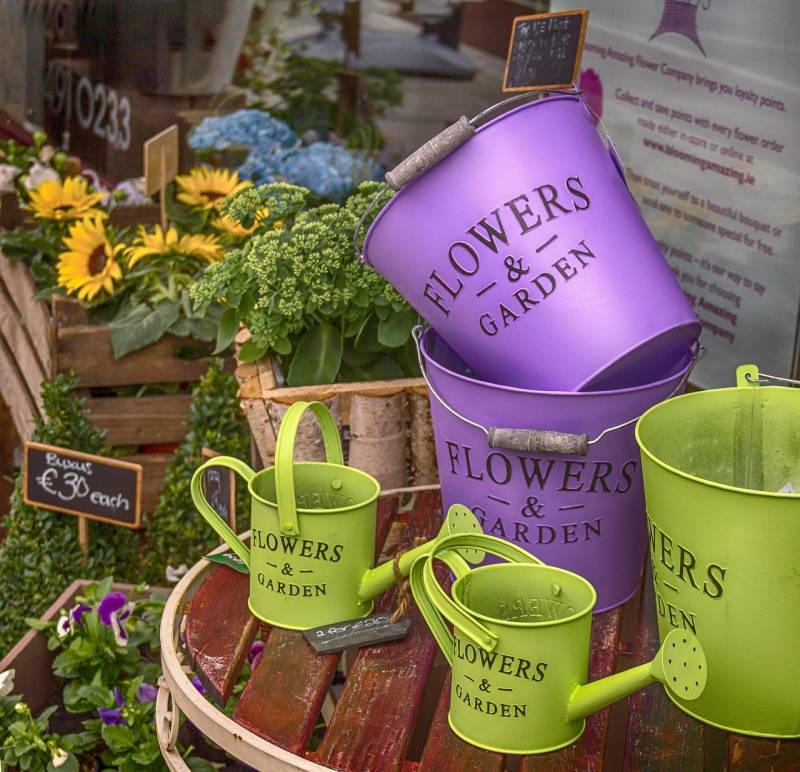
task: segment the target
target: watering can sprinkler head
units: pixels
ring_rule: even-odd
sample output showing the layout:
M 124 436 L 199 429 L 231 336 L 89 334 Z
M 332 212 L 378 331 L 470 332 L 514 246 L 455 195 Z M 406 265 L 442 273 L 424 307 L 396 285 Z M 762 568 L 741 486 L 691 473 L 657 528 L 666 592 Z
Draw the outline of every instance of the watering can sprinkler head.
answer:
M 481 525 L 470 509 L 460 504 L 454 504 L 450 508 L 444 521 L 436 537 L 403 553 L 396 562 L 400 576 L 407 577 L 415 560 L 423 556 L 427 556 L 442 539 L 457 534 L 483 533 Z M 395 580 L 394 565 L 396 561 L 390 560 L 366 571 L 359 592 L 359 600 L 369 601 L 388 589 Z M 455 551 L 460 558 L 473 565 L 481 563 L 485 557 L 485 552 L 475 548 L 463 548 Z
M 596 681 L 576 687 L 570 698 L 568 709 L 568 720 L 579 720 L 609 705 L 654 682 L 660 682 L 675 698 L 688 701 L 696 699 L 703 693 L 707 679 L 707 664 L 704 651 L 698 639 L 690 631 L 675 629 L 668 634 L 654 658 L 649 662 Z

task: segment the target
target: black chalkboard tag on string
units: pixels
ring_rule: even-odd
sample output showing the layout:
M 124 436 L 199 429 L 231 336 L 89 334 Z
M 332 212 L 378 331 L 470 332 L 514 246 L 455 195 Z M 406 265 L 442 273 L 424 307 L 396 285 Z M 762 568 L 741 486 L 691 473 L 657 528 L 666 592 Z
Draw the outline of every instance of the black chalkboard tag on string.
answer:
M 221 518 L 236 532 L 236 520 L 235 474 L 232 470 L 220 466 L 207 469 L 203 475 L 203 492 L 208 502 Z M 205 447 L 200 451 L 204 462 L 221 454 Z
M 578 80 L 580 64 L 589 12 L 585 8 L 567 11 L 516 17 L 513 21 L 503 82 L 503 92 L 520 92 L 547 89 L 555 90 L 572 87 Z
M 326 654 L 345 650 L 349 648 L 367 646 L 402 639 L 407 635 L 411 622 L 410 617 L 405 616 L 394 622 L 390 622 L 391 614 L 386 613 L 325 625 L 304 631 L 305 638 L 317 654 Z

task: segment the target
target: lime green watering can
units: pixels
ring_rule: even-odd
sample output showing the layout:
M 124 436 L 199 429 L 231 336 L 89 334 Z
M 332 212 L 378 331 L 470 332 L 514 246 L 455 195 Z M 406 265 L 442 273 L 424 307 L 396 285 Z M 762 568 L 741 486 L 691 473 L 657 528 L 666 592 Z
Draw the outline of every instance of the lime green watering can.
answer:
M 688 704 L 677 694 L 670 695 L 679 708 L 702 721 L 733 732 L 774 737 L 800 737 L 800 423 L 800 389 L 783 385 L 798 382 L 761 373 L 754 364 L 737 368 L 737 387 L 702 391 L 671 399 L 650 409 L 639 419 L 635 433 L 641 452 L 656 605 L 662 641 L 674 629 L 694 631 L 703 642 L 710 668 L 709 684 L 700 698 Z
M 572 572 L 545 565 L 517 546 L 488 535 L 460 534 L 440 539 L 428 555 L 417 559 L 411 570 L 411 587 L 415 600 L 452 669 L 449 723 L 454 732 L 467 742 L 492 751 L 511 754 L 537 754 L 559 749 L 576 741 L 584 732 L 586 716 L 657 680 L 685 700 L 697 699 L 705 687 L 707 672 L 703 650 L 695 636 L 683 630 L 668 635 L 653 661 L 587 684 L 592 616 L 597 594 L 590 583 Z M 507 561 L 470 570 L 462 557 L 451 551 L 475 550 L 467 556 L 473 561 L 483 550 Z M 433 569 L 434 557 L 444 561 L 456 576 L 449 596 L 437 582 Z M 452 634 L 444 621 L 453 625 Z
M 257 473 L 238 459 L 224 456 L 213 457 L 194 472 L 191 485 L 192 499 L 201 514 L 250 569 L 249 609 L 259 619 L 282 628 L 302 630 L 367 615 L 372 611 L 373 600 L 396 580 L 392 560 L 374 568 L 376 504 L 380 489 L 379 482 L 366 473 L 344 465 L 339 429 L 327 408 L 319 402 L 296 402 L 287 410 L 278 434 L 274 466 Z M 246 480 L 251 498 L 251 533 L 248 548 L 205 500 L 201 483 L 205 469 L 215 466 L 230 468 Z M 321 427 L 327 461 L 293 463 L 294 442 L 301 416 L 310 409 Z M 400 575 L 407 576 L 415 559 L 429 552 L 440 537 L 453 533 L 482 531 L 479 523 L 471 512 L 463 511 L 447 517 L 437 538 L 404 553 L 398 561 Z

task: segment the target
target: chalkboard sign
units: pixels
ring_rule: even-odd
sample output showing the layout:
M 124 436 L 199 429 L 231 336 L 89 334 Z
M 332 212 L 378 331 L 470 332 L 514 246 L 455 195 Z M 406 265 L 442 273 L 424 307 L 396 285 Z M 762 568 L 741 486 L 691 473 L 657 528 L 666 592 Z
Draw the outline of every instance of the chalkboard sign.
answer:
M 366 617 L 323 626 L 304 631 L 304 636 L 317 654 L 332 653 L 354 647 L 366 646 L 404 638 L 409 630 L 411 621 L 409 617 L 404 617 L 393 623 L 389 622 L 391 614 L 378 614 Z
M 235 474 L 232 470 L 222 467 L 213 467 L 206 470 L 203 475 L 203 492 L 208 502 L 221 518 L 235 531 L 236 527 L 235 496 Z M 203 461 L 222 455 L 208 448 L 202 448 Z
M 23 499 L 28 504 L 130 528 L 140 528 L 142 471 L 141 465 L 34 442 L 25 442 Z
M 562 12 L 516 17 L 513 22 L 503 83 L 503 92 L 515 92 L 539 89 L 556 89 L 569 87 L 577 81 L 588 16 L 588 11 L 583 9 Z

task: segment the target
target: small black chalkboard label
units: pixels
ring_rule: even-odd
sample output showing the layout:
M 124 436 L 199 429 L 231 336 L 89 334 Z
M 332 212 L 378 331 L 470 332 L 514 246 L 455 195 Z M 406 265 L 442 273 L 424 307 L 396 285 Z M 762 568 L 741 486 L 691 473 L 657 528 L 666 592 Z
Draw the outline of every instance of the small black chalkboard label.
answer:
M 25 442 L 23 499 L 28 504 L 130 528 L 140 528 L 141 508 L 142 467 L 138 464 L 34 442 Z
M 503 92 L 515 92 L 539 89 L 553 89 L 566 88 L 577 82 L 588 14 L 585 8 L 562 12 L 516 17 L 513 22 L 503 83 Z
M 324 654 L 336 652 L 349 648 L 366 646 L 401 639 L 407 635 L 411 622 L 410 617 L 404 617 L 394 623 L 389 622 L 391 614 L 378 614 L 370 616 L 323 626 L 304 631 L 304 636 L 317 654 Z
M 208 502 L 221 518 L 235 531 L 236 527 L 235 498 L 235 473 L 230 469 L 220 466 L 207 468 L 203 475 L 203 492 Z M 208 448 L 202 448 L 202 456 L 204 461 L 222 455 Z

